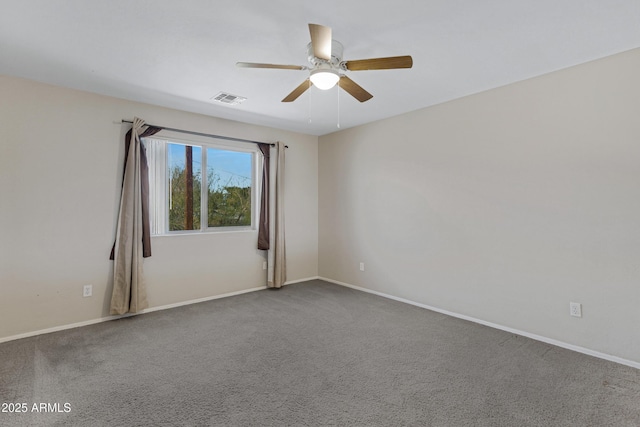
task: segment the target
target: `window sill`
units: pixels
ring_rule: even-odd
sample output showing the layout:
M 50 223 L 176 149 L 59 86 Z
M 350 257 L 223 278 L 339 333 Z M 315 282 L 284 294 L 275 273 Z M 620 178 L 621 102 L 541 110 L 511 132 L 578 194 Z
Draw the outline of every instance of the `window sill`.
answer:
M 228 234 L 239 233 L 257 233 L 257 229 L 253 228 L 220 228 L 222 229 L 202 231 L 197 230 L 193 231 L 179 231 L 162 234 L 152 235 L 151 238 L 162 237 L 190 236 L 205 235 Z

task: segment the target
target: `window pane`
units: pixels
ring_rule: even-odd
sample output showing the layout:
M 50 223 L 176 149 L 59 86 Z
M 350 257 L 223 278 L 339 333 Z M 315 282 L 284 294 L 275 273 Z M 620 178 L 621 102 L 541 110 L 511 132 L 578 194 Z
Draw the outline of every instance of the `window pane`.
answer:
M 208 217 L 208 227 L 251 226 L 251 221 L 252 153 L 238 152 L 211 148 L 207 148 Z
M 168 143 L 169 200 L 169 231 L 186 230 L 201 230 L 200 218 L 201 196 L 201 167 L 202 151 L 201 147 L 187 145 Z

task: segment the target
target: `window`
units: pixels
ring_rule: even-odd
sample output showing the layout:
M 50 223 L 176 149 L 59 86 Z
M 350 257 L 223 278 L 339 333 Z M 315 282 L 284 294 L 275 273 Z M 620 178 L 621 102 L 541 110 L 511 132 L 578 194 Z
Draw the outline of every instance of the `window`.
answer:
M 194 232 L 208 232 L 220 230 L 233 230 L 252 229 L 254 225 L 256 167 L 257 150 L 183 141 L 148 138 L 143 138 L 143 142 L 146 148 L 149 167 L 151 226 L 153 235 Z

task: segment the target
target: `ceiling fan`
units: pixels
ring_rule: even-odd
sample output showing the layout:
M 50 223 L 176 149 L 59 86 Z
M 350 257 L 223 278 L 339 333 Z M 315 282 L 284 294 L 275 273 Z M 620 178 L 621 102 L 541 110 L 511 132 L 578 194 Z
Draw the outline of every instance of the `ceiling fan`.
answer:
M 411 55 L 401 56 L 344 61 L 342 57 L 343 53 L 343 45 L 339 42 L 332 39 L 332 31 L 330 27 L 316 24 L 309 24 L 311 40 L 307 47 L 308 60 L 311 66 L 285 65 L 259 63 L 237 62 L 237 67 L 297 70 L 310 70 L 310 76 L 282 100 L 282 102 L 293 102 L 313 84 L 319 89 L 324 90 L 330 89 L 337 84 L 360 102 L 364 102 L 374 97 L 372 95 L 344 74 L 347 71 L 375 70 L 411 68 L 413 64 Z

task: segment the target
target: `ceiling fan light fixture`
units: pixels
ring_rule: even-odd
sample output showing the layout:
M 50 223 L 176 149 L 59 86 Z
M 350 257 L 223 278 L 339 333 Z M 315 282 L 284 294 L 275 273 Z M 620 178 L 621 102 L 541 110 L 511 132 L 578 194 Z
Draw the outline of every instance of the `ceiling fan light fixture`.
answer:
M 310 79 L 314 86 L 321 90 L 326 90 L 330 89 L 336 85 L 340 78 L 339 74 L 337 70 L 329 69 L 322 69 L 311 70 Z

